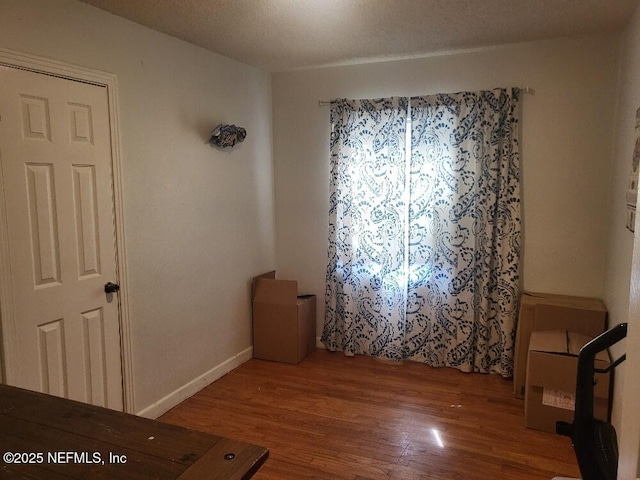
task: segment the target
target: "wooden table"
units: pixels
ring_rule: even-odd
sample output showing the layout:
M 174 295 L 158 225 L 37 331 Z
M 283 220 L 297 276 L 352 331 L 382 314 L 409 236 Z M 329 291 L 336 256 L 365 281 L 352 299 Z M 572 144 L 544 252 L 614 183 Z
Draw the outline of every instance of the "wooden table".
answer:
M 269 451 L 265 448 L 132 415 L 82 403 L 4 385 L 0 385 L 0 479 L 37 479 L 58 480 L 81 479 L 127 480 L 148 479 L 168 480 L 225 479 L 250 479 L 267 459 Z M 16 464 L 16 452 L 18 458 L 31 463 Z

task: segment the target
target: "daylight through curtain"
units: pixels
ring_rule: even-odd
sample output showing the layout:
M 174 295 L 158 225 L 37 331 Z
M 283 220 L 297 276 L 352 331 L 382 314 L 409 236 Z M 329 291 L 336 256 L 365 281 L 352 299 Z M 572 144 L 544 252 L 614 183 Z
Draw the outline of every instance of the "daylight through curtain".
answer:
M 332 111 L 331 161 L 330 230 L 328 275 L 326 306 L 330 320 L 325 325 L 323 339 L 331 349 L 339 349 L 352 354 L 358 353 L 401 359 L 404 340 L 404 324 L 406 316 L 406 277 L 404 266 L 406 256 L 405 233 L 407 228 L 405 201 L 407 99 L 392 98 L 383 100 L 339 101 Z
M 399 360 L 408 358 L 436 366 L 452 366 L 464 371 L 493 372 L 508 376 L 512 373 L 514 331 L 518 297 L 521 232 L 520 209 L 520 167 L 518 133 L 518 89 L 489 91 L 370 101 L 337 101 L 332 110 L 329 257 L 327 275 L 325 328 L 321 339 L 329 349 Z

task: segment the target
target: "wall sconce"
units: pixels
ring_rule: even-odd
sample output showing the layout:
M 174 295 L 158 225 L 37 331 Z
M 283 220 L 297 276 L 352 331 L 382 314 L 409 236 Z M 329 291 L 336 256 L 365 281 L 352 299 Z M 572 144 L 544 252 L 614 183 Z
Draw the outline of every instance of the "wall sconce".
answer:
M 232 147 L 246 139 L 246 131 L 244 128 L 236 126 L 236 125 L 220 124 L 211 132 L 210 143 L 213 145 L 223 148 Z

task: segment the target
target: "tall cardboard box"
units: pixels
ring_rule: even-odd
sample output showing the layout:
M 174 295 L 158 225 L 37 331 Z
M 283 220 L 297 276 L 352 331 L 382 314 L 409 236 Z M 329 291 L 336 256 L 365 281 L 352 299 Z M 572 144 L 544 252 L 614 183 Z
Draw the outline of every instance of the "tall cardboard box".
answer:
M 525 409 L 525 421 L 528 428 L 555 433 L 556 421 L 572 422 L 574 417 L 578 352 L 592 337 L 562 330 L 532 332 L 528 355 Z M 594 417 L 607 421 L 610 374 L 596 374 L 594 390 Z M 596 356 L 595 369 L 603 369 L 609 365 L 609 356 L 605 350 Z
M 544 330 L 565 330 L 585 335 L 590 337 L 594 337 L 605 331 L 607 312 L 603 302 L 597 298 L 579 297 L 529 292 L 525 292 L 521 297 L 518 323 L 516 333 L 514 373 L 513 379 L 514 395 L 518 398 L 524 398 L 525 390 L 527 363 L 530 336 L 532 332 Z
M 252 290 L 253 302 L 253 338 L 254 342 L 253 353 L 254 358 L 297 364 L 315 349 L 316 315 L 316 297 L 312 295 L 298 295 L 297 282 L 289 280 L 280 280 L 275 278 L 275 270 L 254 278 Z

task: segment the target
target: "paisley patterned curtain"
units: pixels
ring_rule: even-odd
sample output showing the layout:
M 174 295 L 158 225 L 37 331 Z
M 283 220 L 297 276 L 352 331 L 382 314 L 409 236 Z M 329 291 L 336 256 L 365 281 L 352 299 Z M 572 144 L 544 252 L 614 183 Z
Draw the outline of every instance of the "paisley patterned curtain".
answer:
M 450 366 L 465 371 L 498 373 L 508 378 L 512 373 L 514 335 L 518 296 L 521 234 L 520 211 L 520 168 L 518 132 L 519 90 L 497 90 L 367 102 L 338 101 L 332 110 L 330 231 L 325 324 L 322 339 L 328 349 L 388 358 L 418 360 L 433 366 Z
M 401 359 L 404 341 L 404 324 L 406 317 L 406 289 L 407 277 L 405 272 L 407 219 L 405 186 L 407 169 L 406 134 L 408 99 L 394 99 L 354 101 L 340 100 L 332 109 L 330 196 L 329 259 L 327 278 L 326 306 L 327 312 L 323 340 L 331 350 L 339 349 L 348 354 L 363 353 L 374 356 Z

